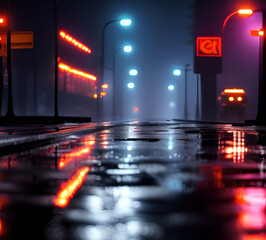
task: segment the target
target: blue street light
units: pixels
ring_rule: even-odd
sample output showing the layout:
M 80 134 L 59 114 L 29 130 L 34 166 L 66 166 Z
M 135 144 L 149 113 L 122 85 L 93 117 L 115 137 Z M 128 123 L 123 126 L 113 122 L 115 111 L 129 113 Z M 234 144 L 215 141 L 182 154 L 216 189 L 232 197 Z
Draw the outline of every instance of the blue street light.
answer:
M 135 76 L 139 73 L 138 72 L 136 69 L 131 69 L 129 72 L 129 75 L 134 76 Z
M 132 50 L 132 46 L 128 45 L 126 45 L 127 46 L 124 46 L 123 50 L 125 51 L 123 52 L 130 53 Z
M 169 85 L 168 88 L 171 92 L 172 91 L 174 90 L 174 85 Z
M 173 145 L 168 145 L 168 149 L 171 150 L 173 149 Z
M 126 26 L 126 27 L 131 25 L 131 19 L 124 19 L 120 20 L 120 25 L 122 26 Z
M 175 107 L 175 103 L 174 102 L 170 102 L 169 105 L 170 108 L 174 108 Z
M 181 70 L 177 69 L 176 68 L 173 72 L 174 75 L 179 76 L 181 75 Z
M 128 83 L 127 87 L 131 89 L 133 89 L 135 87 L 134 83 L 130 82 L 131 83 Z

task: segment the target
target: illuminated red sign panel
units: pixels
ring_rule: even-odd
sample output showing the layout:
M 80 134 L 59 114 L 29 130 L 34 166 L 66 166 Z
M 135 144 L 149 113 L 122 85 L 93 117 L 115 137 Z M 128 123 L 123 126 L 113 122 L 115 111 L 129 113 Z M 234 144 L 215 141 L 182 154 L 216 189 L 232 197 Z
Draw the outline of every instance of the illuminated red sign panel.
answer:
M 197 56 L 202 57 L 221 57 L 221 37 L 197 37 L 197 42 L 196 51 Z

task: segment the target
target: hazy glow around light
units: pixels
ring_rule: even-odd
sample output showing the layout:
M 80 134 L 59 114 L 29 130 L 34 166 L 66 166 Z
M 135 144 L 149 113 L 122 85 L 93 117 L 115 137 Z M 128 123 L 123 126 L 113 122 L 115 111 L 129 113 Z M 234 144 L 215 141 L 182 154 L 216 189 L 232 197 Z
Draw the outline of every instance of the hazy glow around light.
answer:
M 242 101 L 242 97 L 238 97 L 237 99 L 239 102 Z
M 131 151 L 132 150 L 132 146 L 127 146 L 127 150 Z
M 133 46 L 128 45 L 124 46 L 123 50 L 124 48 L 124 52 L 127 52 L 128 53 L 132 51 L 132 47 Z
M 101 87 L 104 89 L 106 89 L 110 86 L 109 85 L 105 83 L 104 85 L 103 83 Z
M 168 147 L 169 150 L 172 150 L 173 148 L 172 144 L 171 146 L 170 144 Z
M 176 68 L 173 72 L 174 75 L 179 76 L 181 75 L 181 70 L 177 69 Z
M 129 72 L 129 75 L 134 76 L 135 76 L 139 73 L 138 72 L 136 69 L 131 69 Z
M 123 26 L 130 26 L 131 24 L 131 19 L 123 19 L 120 21 L 120 25 Z
M 258 33 L 259 36 L 264 36 L 264 31 L 263 30 L 259 30 Z
M 134 88 L 135 84 L 134 86 L 134 83 L 130 82 L 132 83 L 128 83 L 127 87 L 131 89 Z
M 0 18 L 0 22 L 1 24 L 4 23 L 4 19 L 2 18 Z
M 174 85 L 169 85 L 168 88 L 170 91 L 174 90 Z
M 173 108 L 174 106 L 175 108 L 175 103 L 174 102 L 170 102 L 169 105 L 169 107 Z

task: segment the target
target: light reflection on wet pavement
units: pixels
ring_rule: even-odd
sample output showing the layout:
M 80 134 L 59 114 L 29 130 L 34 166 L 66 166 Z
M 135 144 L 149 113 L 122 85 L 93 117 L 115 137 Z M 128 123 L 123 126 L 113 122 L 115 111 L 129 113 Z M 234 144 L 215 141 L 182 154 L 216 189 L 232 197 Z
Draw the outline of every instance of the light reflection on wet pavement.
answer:
M 0 235 L 1 239 L 24 239 L 32 237 L 39 239 L 91 239 L 95 240 L 154 239 L 210 239 L 259 240 L 266 239 L 266 128 L 260 127 L 235 127 L 230 125 L 188 124 L 166 121 L 168 122 L 136 122 L 114 126 L 108 126 L 101 130 L 83 134 L 69 135 L 61 142 L 39 147 L 33 145 L 31 150 L 0 157 Z

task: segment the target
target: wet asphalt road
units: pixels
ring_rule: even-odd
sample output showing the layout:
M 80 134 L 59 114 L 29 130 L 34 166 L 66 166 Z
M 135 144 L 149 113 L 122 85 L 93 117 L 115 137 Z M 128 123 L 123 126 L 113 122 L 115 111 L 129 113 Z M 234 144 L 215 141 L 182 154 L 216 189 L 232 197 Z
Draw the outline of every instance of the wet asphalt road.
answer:
M 261 240 L 266 238 L 266 127 L 249 127 L 226 125 L 183 123 L 170 121 L 160 122 L 133 122 L 125 124 L 110 124 L 64 125 L 49 127 L 7 127 L 1 129 L 0 140 L 1 153 L 0 164 L 0 239 L 72 239 L 115 240 L 184 239 Z

